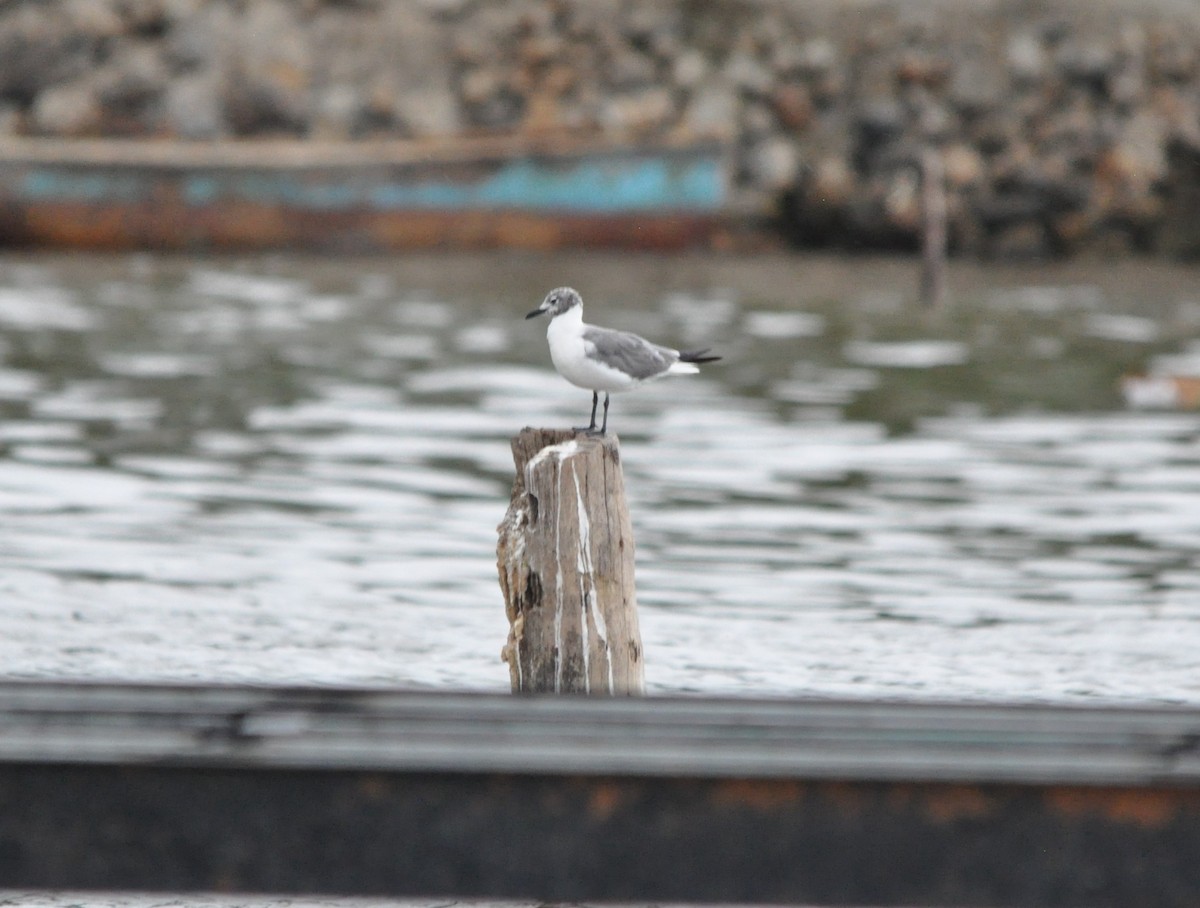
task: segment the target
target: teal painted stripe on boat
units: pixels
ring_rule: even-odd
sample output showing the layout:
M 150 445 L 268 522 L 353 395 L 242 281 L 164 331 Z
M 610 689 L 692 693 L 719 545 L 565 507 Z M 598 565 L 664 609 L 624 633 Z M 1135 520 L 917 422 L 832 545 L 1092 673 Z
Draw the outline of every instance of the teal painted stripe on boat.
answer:
M 371 189 L 371 206 L 384 209 L 409 208 L 524 208 L 598 212 L 660 209 L 710 209 L 720 206 L 724 190 L 718 162 L 705 160 L 684 163 L 659 160 L 644 160 L 635 162 L 585 162 L 552 170 L 527 161 L 516 161 L 502 167 L 497 173 L 476 184 L 457 184 L 445 182 L 395 183 Z
M 208 175 L 187 175 L 182 182 L 182 192 L 185 202 L 189 205 L 198 207 L 213 203 L 221 197 L 221 179 Z
M 417 178 L 376 183 L 359 180 L 341 183 L 317 183 L 289 174 L 249 174 L 237 176 L 226 194 L 268 204 L 279 204 L 314 210 L 340 210 L 361 207 L 384 211 L 400 210 L 533 209 L 598 213 L 637 210 L 673 209 L 708 210 L 719 207 L 723 198 L 723 178 L 717 160 L 674 162 L 659 160 L 608 162 L 587 162 L 551 168 L 524 159 L 506 164 L 489 176 L 474 182 Z M 212 193 L 188 192 L 189 199 Z
M 165 177 L 162 172 L 84 172 L 53 168 L 35 168 L 26 174 L 21 188 L 26 198 L 36 201 L 135 202 L 152 200 L 154 187 L 164 179 L 176 179 L 185 203 L 197 207 L 237 200 L 314 210 L 335 211 L 359 208 L 390 210 L 524 209 L 592 213 L 663 209 L 700 211 L 720 208 L 724 198 L 723 170 L 717 157 L 676 156 L 601 157 L 579 161 L 545 163 L 531 159 L 508 160 L 488 175 L 473 181 L 419 176 L 379 181 L 377 172 L 305 173 L 260 171 L 254 172 L 207 172 Z
M 84 172 L 45 168 L 36 168 L 29 171 L 22 181 L 21 189 L 25 197 L 37 201 L 84 201 L 93 202 L 116 201 L 131 202 L 146 198 L 146 181 L 137 174 L 116 174 L 102 171 Z

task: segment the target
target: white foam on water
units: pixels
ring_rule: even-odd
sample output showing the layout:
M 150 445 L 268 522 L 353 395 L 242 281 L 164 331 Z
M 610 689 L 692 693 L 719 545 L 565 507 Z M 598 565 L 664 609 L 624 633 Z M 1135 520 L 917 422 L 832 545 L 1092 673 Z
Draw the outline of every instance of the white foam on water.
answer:
M 1086 319 L 1084 325 L 1084 333 L 1093 337 L 1121 342 L 1145 344 L 1153 342 L 1159 338 L 1160 332 L 1158 322 L 1152 319 L 1133 315 L 1110 313 L 1092 313 Z
M 915 340 L 913 341 L 883 342 L 851 341 L 843 348 L 843 354 L 848 361 L 860 365 L 884 368 L 925 369 L 963 364 L 970 359 L 970 350 L 966 344 L 954 341 L 932 340 Z
M 746 314 L 743 327 L 745 332 L 752 336 L 768 339 L 790 339 L 820 336 L 826 332 L 827 320 L 824 316 L 815 313 L 788 311 L 754 311 Z
M 301 303 L 306 297 L 307 282 L 259 274 L 238 273 L 213 269 L 197 269 L 190 275 L 191 290 L 197 294 L 246 302 L 267 306 L 278 306 Z
M 163 352 L 140 352 L 132 353 L 111 354 L 100 357 L 100 364 L 105 372 L 115 375 L 139 378 L 154 378 L 211 375 L 220 367 L 215 358 L 207 355 Z
M 39 375 L 31 371 L 14 369 L 0 369 L 0 400 L 29 400 L 43 387 L 43 380 Z
M 21 288 L 0 286 L 0 325 L 20 331 L 44 329 L 74 332 L 84 332 L 96 326 L 98 320 L 90 311 L 79 304 L 74 294 L 61 288 L 50 286 Z

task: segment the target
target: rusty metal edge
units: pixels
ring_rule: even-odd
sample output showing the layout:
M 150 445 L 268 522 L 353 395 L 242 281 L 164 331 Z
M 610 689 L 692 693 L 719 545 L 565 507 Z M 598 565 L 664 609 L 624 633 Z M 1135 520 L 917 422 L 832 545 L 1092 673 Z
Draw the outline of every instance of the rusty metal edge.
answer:
M 118 251 L 143 249 L 167 251 L 262 251 L 286 249 L 336 253 L 374 253 L 408 249 L 485 249 L 506 248 L 538 250 L 578 247 L 664 251 L 712 245 L 728 226 L 729 219 L 717 213 L 662 211 L 604 214 L 514 210 L 321 212 L 272 205 L 233 203 L 190 211 L 172 205 L 43 203 L 6 212 L 0 203 L 0 245 Z
M 290 771 L 98 766 L 0 766 L 0 888 L 28 888 L 482 897 L 577 901 L 964 906 L 1193 906 L 1200 887 L 1200 792 L 1151 789 L 724 779 Z

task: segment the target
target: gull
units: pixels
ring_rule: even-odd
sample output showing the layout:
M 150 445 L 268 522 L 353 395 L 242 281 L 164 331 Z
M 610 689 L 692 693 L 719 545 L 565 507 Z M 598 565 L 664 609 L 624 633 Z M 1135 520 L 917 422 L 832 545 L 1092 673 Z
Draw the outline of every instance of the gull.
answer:
M 593 391 L 590 425 L 576 430 L 602 436 L 606 434 L 610 394 L 634 389 L 643 383 L 670 374 L 698 373 L 698 364 L 720 360 L 720 356 L 710 356 L 707 349 L 685 352 L 655 344 L 632 333 L 590 325 L 583 322 L 583 306 L 580 294 L 570 287 L 560 287 L 549 292 L 539 307 L 526 315 L 527 320 L 547 313 L 551 320 L 547 328 L 547 335 L 552 361 L 559 374 L 576 386 Z M 602 425 L 597 430 L 596 413 L 601 390 L 605 393 Z

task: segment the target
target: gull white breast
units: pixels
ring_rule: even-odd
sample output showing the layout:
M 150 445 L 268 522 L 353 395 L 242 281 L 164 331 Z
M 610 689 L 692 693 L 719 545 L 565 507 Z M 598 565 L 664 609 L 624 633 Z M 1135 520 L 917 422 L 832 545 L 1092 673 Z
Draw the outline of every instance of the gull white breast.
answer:
M 653 343 L 635 334 L 591 325 L 584 322 L 582 300 L 578 292 L 566 286 L 550 291 L 538 308 L 527 314 L 527 320 L 544 314 L 550 316 L 547 335 L 552 361 L 558 373 L 573 384 L 593 392 L 590 424 L 579 431 L 602 435 L 606 433 L 610 394 L 631 390 L 648 381 L 672 374 L 697 373 L 700 364 L 720 360 L 719 356 L 708 355 L 709 350 L 681 351 Z M 597 429 L 596 415 L 600 391 L 605 394 L 602 426 Z

